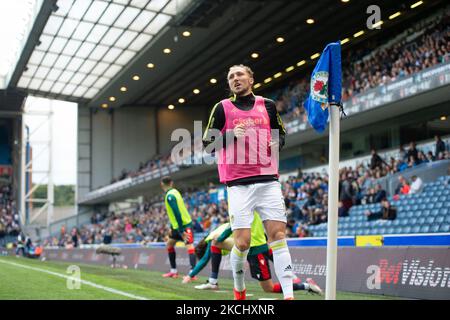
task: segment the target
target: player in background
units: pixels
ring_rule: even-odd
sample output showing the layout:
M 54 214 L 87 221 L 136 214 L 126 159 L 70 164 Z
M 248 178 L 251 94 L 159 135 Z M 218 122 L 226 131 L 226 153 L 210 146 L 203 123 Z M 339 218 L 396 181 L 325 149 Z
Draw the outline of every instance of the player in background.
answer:
M 218 290 L 218 278 L 219 268 L 222 256 L 227 254 L 232 250 L 234 243 L 232 236 L 231 238 L 232 231 L 229 223 L 225 223 L 214 230 L 198 243 L 196 247 L 196 253 L 199 260 L 194 269 L 183 279 L 183 283 L 189 283 L 207 264 L 211 258 L 211 274 L 206 284 L 195 286 L 196 289 L 205 290 Z M 272 293 L 282 293 L 281 284 L 272 282 L 269 260 L 273 261 L 273 257 L 267 245 L 262 222 L 258 214 L 255 212 L 255 217 L 251 227 L 252 239 L 249 253 L 247 257 L 249 263 L 252 278 L 258 280 L 260 285 L 265 292 Z M 293 283 L 293 290 L 306 290 L 311 293 L 322 295 L 322 289 L 309 277 L 304 284 L 300 280 L 294 276 Z
M 188 251 L 190 264 L 192 269 L 195 267 L 196 263 L 195 249 L 193 244 L 194 240 L 191 217 L 186 207 L 183 199 L 179 191 L 174 188 L 172 179 L 167 176 L 162 178 L 160 184 L 165 193 L 165 205 L 171 227 L 171 232 L 166 245 L 168 253 L 171 268 L 169 273 L 163 274 L 163 277 L 178 278 L 178 273 L 176 265 L 176 257 L 175 246 L 177 241 L 183 241 L 186 245 Z
M 225 99 L 216 104 L 212 110 L 203 138 L 203 142 L 206 152 L 218 154 L 218 167 L 220 182 L 226 184 L 229 202 L 229 213 L 235 244 L 231 252 L 230 259 L 233 271 L 234 285 L 234 296 L 237 301 L 246 299 L 245 281 L 245 262 L 249 251 L 251 239 L 250 227 L 253 221 L 253 212 L 257 211 L 263 220 L 270 247 L 273 253 L 275 272 L 283 289 L 284 299 L 289 300 L 294 299 L 292 282 L 293 276 L 291 258 L 286 239 L 286 210 L 279 181 L 278 162 L 278 152 L 284 145 L 286 132 L 273 100 L 254 95 L 252 89 L 254 82 L 253 72 L 248 66 L 236 65 L 230 68 L 227 76 L 229 88 L 233 94 L 233 98 Z

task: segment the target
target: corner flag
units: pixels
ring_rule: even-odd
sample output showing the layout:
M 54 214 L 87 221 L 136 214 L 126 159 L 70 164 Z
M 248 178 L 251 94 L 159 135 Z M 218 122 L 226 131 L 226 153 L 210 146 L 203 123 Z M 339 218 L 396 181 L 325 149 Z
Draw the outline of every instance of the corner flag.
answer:
M 305 107 L 308 117 L 308 121 L 315 130 L 321 133 L 325 130 L 328 122 L 329 114 L 328 106 L 331 104 L 341 104 L 342 84 L 341 57 L 341 47 L 339 42 L 328 44 L 324 50 L 311 76 L 310 94 L 305 103 Z

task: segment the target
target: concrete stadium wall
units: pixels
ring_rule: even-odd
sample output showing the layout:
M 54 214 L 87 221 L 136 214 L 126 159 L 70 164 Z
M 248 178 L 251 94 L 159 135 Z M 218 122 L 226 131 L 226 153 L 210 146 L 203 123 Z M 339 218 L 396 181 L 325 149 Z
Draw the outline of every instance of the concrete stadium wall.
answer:
M 92 159 L 91 150 L 91 113 L 89 109 L 80 105 L 78 108 L 78 122 L 77 143 L 78 147 L 77 152 L 77 192 L 76 197 L 78 198 L 83 196 L 91 190 L 91 157 Z
M 403 297 L 417 299 L 450 299 L 450 247 L 409 247 L 362 247 L 358 248 L 350 247 L 339 248 L 338 255 L 337 290 L 342 291 Z M 320 247 L 310 247 L 306 248 L 290 247 L 294 273 L 304 281 L 308 277 L 312 278 L 324 289 L 326 280 L 326 248 Z M 166 250 L 162 248 L 122 248 L 122 254 L 117 259 L 117 267 L 124 267 L 165 272 L 170 268 Z M 112 261 L 111 256 L 96 255 L 94 249 L 77 249 L 73 250 L 59 249 L 46 249 L 42 255 L 48 260 L 104 265 L 111 265 Z M 180 272 L 186 275 L 189 270 L 189 260 L 185 249 L 178 247 L 177 265 Z M 222 260 L 220 277 L 231 278 L 231 269 L 228 255 Z M 209 276 L 210 266 L 207 266 L 200 274 L 204 276 Z M 247 266 L 246 276 L 249 280 L 250 273 Z M 276 277 L 272 266 L 272 277 Z
M 169 153 L 174 145 L 179 142 L 171 142 L 171 135 L 174 130 L 179 128 L 183 128 L 193 132 L 194 128 L 194 121 L 202 121 L 203 128 L 206 127 L 209 116 L 209 109 L 212 107 L 195 107 L 195 110 L 188 106 L 184 107 L 179 105 L 174 111 L 169 110 L 165 108 L 160 109 L 157 116 L 159 132 L 158 139 L 160 147 L 160 153 L 165 154 Z
M 203 128 L 207 123 L 210 107 L 195 107 L 195 113 L 189 105 L 184 108 L 178 107 L 173 111 L 166 108 L 144 107 L 127 107 L 109 110 L 96 110 L 80 105 L 78 115 L 78 184 L 77 197 L 81 197 L 90 191 L 110 184 L 112 179 L 119 177 L 123 169 L 132 170 L 137 170 L 141 162 L 146 162 L 156 155 L 167 154 L 176 143 L 170 141 L 173 130 L 183 128 L 193 131 L 194 127 L 194 121 L 202 121 Z
M 155 109 L 149 108 L 124 108 L 110 111 L 103 110 L 97 111 L 89 110 L 89 121 L 92 127 L 88 133 L 89 137 L 84 137 L 88 150 L 83 153 L 90 153 L 90 157 L 86 159 L 91 165 L 81 165 L 87 171 L 85 176 L 79 175 L 79 183 L 83 180 L 83 187 L 85 182 L 89 185 L 88 189 L 92 190 L 102 186 L 109 185 L 112 179 L 118 177 L 123 169 L 132 170 L 138 169 L 139 163 L 148 160 L 157 153 L 156 136 L 156 120 Z M 79 192 L 85 194 L 85 188 Z M 79 166 L 83 160 L 79 159 Z M 86 127 L 88 121 L 84 121 Z
M 112 167 L 112 114 L 105 112 L 91 113 L 92 121 L 92 136 L 91 147 L 92 157 L 91 161 L 92 165 L 92 178 L 91 182 L 93 188 L 109 184 L 113 176 Z
M 112 131 L 113 129 L 112 158 L 112 173 L 114 177 L 118 177 L 124 168 L 134 170 L 138 169 L 140 162 L 144 162 L 148 160 L 157 153 L 156 136 L 155 109 L 151 108 L 134 108 L 128 107 L 115 110 L 113 114 Z

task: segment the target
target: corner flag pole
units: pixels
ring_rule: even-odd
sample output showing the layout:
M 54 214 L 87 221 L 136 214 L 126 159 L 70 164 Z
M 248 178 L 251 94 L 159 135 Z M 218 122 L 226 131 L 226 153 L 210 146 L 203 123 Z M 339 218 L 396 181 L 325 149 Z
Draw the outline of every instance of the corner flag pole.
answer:
M 331 104 L 329 108 L 330 112 L 329 141 L 329 182 L 328 191 L 329 195 L 328 202 L 328 228 L 327 251 L 326 287 L 325 300 L 336 300 L 336 285 L 337 263 L 337 247 L 338 201 L 339 193 L 338 195 L 339 169 L 340 135 L 340 110 L 338 105 Z
M 328 215 L 327 264 L 326 281 L 326 300 L 336 300 L 337 249 L 338 195 L 339 170 L 340 132 L 340 112 L 343 111 L 342 99 L 342 81 L 341 58 L 341 49 L 340 42 L 327 44 L 322 54 L 314 69 L 311 77 L 310 94 L 304 105 L 308 116 L 308 120 L 312 127 L 319 133 L 323 133 L 329 121 L 329 160 Z

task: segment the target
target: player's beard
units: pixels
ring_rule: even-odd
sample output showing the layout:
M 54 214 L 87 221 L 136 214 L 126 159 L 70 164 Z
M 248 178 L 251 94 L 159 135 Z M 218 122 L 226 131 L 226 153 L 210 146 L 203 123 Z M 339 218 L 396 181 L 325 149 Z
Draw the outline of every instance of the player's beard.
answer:
M 231 91 L 237 96 L 245 96 L 251 93 L 251 86 L 243 86 L 242 83 L 239 89 L 233 88 Z

